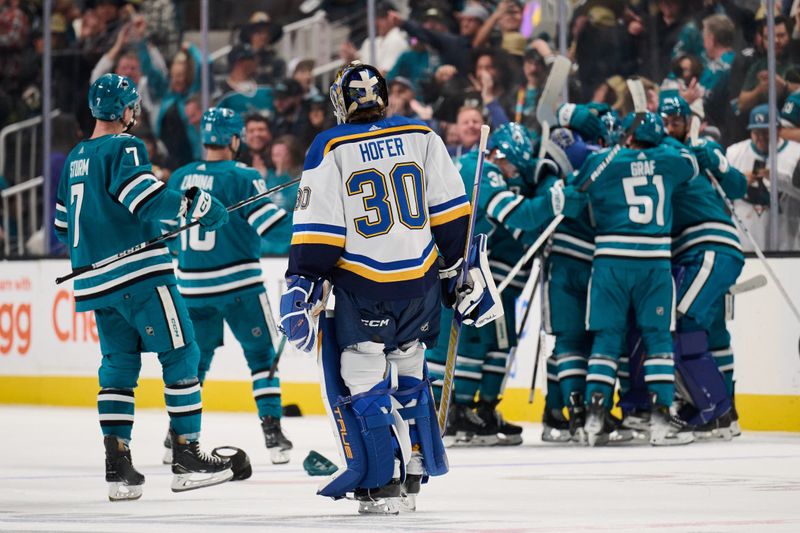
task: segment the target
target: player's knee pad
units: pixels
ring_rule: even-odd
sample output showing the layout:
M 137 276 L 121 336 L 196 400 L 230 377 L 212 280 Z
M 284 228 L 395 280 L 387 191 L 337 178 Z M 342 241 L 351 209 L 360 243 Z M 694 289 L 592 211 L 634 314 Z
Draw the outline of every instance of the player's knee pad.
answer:
M 170 384 L 187 381 L 197 378 L 200 361 L 200 352 L 197 343 L 193 341 L 179 348 L 159 353 L 158 357 L 161 364 L 164 383 Z
M 141 354 L 115 353 L 104 354 L 98 373 L 99 383 L 102 388 L 134 389 L 137 385 L 139 376 L 141 369 Z
M 449 466 L 438 424 L 436 406 L 426 372 L 422 380 L 411 376 L 399 376 L 398 383 L 398 389 L 392 394 L 402 407 L 398 410 L 400 414 L 408 423 L 412 447 L 418 447 L 422 455 L 425 468 L 427 475 L 434 476 L 442 475 L 448 472 Z
M 318 494 L 338 499 L 357 488 L 376 488 L 386 485 L 395 475 L 395 458 L 399 459 L 402 469 L 410 455 L 410 443 L 406 426 L 396 409 L 400 405 L 390 396 L 398 381 L 390 366 L 386 377 L 364 392 L 352 395 L 345 384 L 340 366 L 340 352 L 336 340 L 333 320 L 322 316 L 319 327 L 322 336 L 320 358 L 324 401 L 338 437 L 341 455 L 347 466 L 319 489 Z
M 424 374 L 424 368 L 425 354 L 424 345 L 418 341 L 414 341 L 401 347 L 397 348 L 388 354 L 387 359 L 396 365 L 399 376 L 411 376 L 421 380 Z
M 702 331 L 679 333 L 675 341 L 674 356 L 676 375 L 676 385 L 681 394 L 692 403 L 691 408 L 686 408 L 680 415 L 691 424 L 703 424 L 724 414 L 731 408 L 731 402 L 724 378 L 708 349 L 708 338 L 706 332 Z

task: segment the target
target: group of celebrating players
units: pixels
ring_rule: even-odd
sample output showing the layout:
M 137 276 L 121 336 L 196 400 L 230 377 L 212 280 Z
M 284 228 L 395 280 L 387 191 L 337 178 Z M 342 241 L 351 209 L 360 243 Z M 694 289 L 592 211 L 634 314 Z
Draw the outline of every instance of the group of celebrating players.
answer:
M 360 512 L 390 514 L 413 508 L 422 483 L 448 471 L 447 445 L 520 445 L 523 429 L 504 420 L 497 409 L 517 338 L 515 303 L 535 270 L 539 272 L 544 330 L 555 337 L 555 351 L 547 362 L 547 390 L 542 440 L 596 444 L 637 439 L 656 445 L 686 444 L 698 437 L 729 437 L 738 433 L 733 398 L 733 357 L 725 324 L 725 299 L 745 263 L 736 232 L 714 183 L 731 199 L 743 196 L 746 178 L 727 163 L 721 148 L 712 141 L 689 139 L 690 109 L 677 94 L 663 93 L 659 110 L 620 118 L 606 106 L 562 104 L 549 137 L 539 139 L 520 124 L 508 123 L 493 131 L 485 154 L 477 148 L 453 163 L 441 139 L 425 123 L 400 117 L 384 118 L 389 92 L 376 68 L 355 61 L 341 69 L 329 93 L 340 125 L 318 135 L 308 151 L 293 216 L 271 202 L 261 175 L 235 160 L 243 144 L 241 118 L 228 108 L 210 108 L 202 117 L 201 132 L 206 158 L 177 170 L 166 185 L 153 176 L 144 143 L 126 133 L 135 121 L 139 95 L 130 79 L 109 73 L 93 83 L 88 97 L 96 130 L 70 152 L 59 184 L 55 224 L 57 235 L 69 246 L 73 269 L 118 256 L 75 278 L 76 310 L 95 312 L 102 349 L 98 399 L 110 500 L 139 499 L 145 478 L 133 467 L 129 445 L 142 351 L 156 352 L 162 365 L 170 427 L 167 442 L 175 492 L 204 487 L 251 475 L 248 456 L 234 447 L 200 450 L 201 387 L 227 322 L 242 347 L 252 374 L 254 399 L 273 463 L 287 462 L 292 444 L 282 432 L 279 376 L 274 345 L 278 335 L 265 292 L 259 260 L 262 239 L 291 239 L 285 290 L 280 303 L 280 330 L 297 349 L 318 354 L 323 397 L 345 465 L 317 492 L 325 497 L 358 499 Z M 453 320 L 463 325 L 457 350 L 453 399 L 443 433 L 437 418 L 450 341 Z M 529 265 L 497 287 L 556 217 L 564 218 Z M 186 224 L 172 243 L 139 244 Z M 623 419 L 610 415 L 618 382 Z M 323 312 L 330 292 L 335 296 L 334 312 Z

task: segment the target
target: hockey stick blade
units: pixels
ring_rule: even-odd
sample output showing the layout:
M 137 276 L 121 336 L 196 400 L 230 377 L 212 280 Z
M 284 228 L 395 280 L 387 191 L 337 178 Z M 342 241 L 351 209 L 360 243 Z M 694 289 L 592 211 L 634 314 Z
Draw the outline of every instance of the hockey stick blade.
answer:
M 692 113 L 690 124 L 689 137 L 691 145 L 697 144 L 699 137 L 700 126 L 705 114 L 702 98 L 697 98 L 690 106 Z
M 199 220 L 195 220 L 187 224 L 169 232 L 145 242 L 139 244 L 112 256 L 92 264 L 77 268 L 68 274 L 55 279 L 57 285 L 92 271 L 114 263 L 132 255 L 146 251 L 163 242 L 174 237 L 184 231 L 199 224 Z M 232 205 L 226 208 L 229 213 L 235 211 L 252 203 L 299 182 L 301 178 L 296 178 Z
M 556 123 L 555 109 L 561 95 L 563 88 L 566 83 L 572 67 L 572 63 L 565 56 L 557 56 L 554 60 L 543 90 L 538 102 L 536 112 L 537 121 L 542 125 L 546 122 L 551 125 Z
M 437 414 L 437 420 L 441 436 L 445 432 L 449 407 L 452 394 L 457 349 L 460 336 L 461 324 L 455 314 L 451 323 L 440 404 Z M 480 134 L 478 158 L 473 184 L 471 199 L 472 208 L 470 212 L 467 238 L 462 258 L 464 266 L 468 263 L 469 253 L 473 242 L 475 223 L 475 206 L 479 205 L 478 200 L 485 156 L 490 130 L 489 125 L 482 125 Z M 460 282 L 466 281 L 467 269 L 463 267 Z
M 731 295 L 737 295 L 761 288 L 767 285 L 767 278 L 762 273 L 749 279 L 731 286 L 728 291 Z

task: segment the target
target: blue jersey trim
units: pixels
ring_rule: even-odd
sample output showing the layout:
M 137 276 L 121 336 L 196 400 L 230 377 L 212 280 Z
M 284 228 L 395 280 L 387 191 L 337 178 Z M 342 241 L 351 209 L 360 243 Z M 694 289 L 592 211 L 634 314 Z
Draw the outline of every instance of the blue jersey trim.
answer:
M 346 236 L 346 228 L 333 225 L 317 223 L 311 223 L 307 224 L 294 224 L 294 231 L 298 232 L 301 231 L 319 231 L 327 233 L 331 233 Z
M 434 214 L 444 211 L 452 207 L 457 206 L 464 203 L 468 203 L 469 201 L 466 195 L 463 195 L 456 198 L 450 200 L 441 204 L 429 207 L 429 214 L 433 215 Z
M 415 259 L 402 260 L 387 262 L 380 262 L 366 256 L 351 253 L 346 251 L 342 253 L 342 258 L 346 260 L 357 262 L 371 267 L 378 270 L 386 271 L 390 271 L 407 268 L 417 267 L 423 264 L 433 249 L 435 244 L 432 239 L 424 250 L 420 257 Z

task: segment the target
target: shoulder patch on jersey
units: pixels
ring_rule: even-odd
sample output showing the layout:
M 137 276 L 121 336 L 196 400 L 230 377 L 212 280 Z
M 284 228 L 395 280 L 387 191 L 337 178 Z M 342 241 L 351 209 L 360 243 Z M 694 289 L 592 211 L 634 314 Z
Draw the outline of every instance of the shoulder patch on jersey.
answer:
M 236 167 L 239 168 L 245 169 L 250 168 L 245 163 L 241 162 L 236 162 Z
M 206 169 L 206 165 L 204 163 L 197 166 L 197 170 L 205 171 Z
M 368 131 L 374 131 L 382 129 L 377 125 L 372 125 L 369 129 Z
M 637 157 L 637 159 L 642 160 L 647 159 L 647 155 L 645 153 L 641 152 Z

